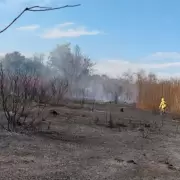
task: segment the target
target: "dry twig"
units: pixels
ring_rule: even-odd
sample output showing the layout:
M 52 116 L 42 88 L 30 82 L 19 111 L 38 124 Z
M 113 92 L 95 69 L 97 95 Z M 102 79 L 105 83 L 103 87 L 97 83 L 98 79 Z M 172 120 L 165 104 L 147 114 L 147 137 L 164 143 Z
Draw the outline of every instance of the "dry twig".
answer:
M 77 4 L 73 5 L 68 5 L 57 7 L 52 8 L 54 7 L 47 7 L 37 6 L 27 7 L 15 18 L 14 18 L 12 22 L 4 28 L 5 29 L 0 30 L 0 33 L 3 33 L 5 31 L 19 19 L 24 13 L 28 11 L 31 12 L 40 12 L 49 11 L 62 9 L 72 7 L 76 7 L 82 5 L 80 4 Z

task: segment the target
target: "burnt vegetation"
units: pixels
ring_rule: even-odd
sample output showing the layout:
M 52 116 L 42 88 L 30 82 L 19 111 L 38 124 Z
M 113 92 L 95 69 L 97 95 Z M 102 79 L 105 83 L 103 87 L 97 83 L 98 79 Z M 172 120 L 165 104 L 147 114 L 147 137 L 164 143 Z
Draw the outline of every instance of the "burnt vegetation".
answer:
M 2 178 L 26 179 L 25 177 L 40 179 L 124 179 L 142 179 L 146 178 L 153 179 L 169 179 L 172 177 L 178 180 L 180 167 L 178 150 L 179 136 L 179 104 L 180 100 L 178 95 L 180 88 L 180 80 L 159 80 L 153 73 L 147 74 L 143 71 L 133 73 L 129 71 L 124 73 L 121 78 L 111 78 L 106 75 L 99 75 L 94 73 L 95 67 L 94 61 L 84 54 L 78 45 L 73 48 L 70 43 L 67 44 L 57 45 L 49 54 L 47 63 L 43 54 L 35 54 L 28 58 L 19 52 L 14 52 L 8 53 L 1 58 L 0 67 L 0 124 L 1 128 L 0 135 L 4 138 L 0 138 L 0 148 L 1 146 L 0 158 Z M 168 103 L 168 110 L 166 114 L 162 116 L 159 115 L 159 103 L 162 95 Z M 42 7 L 36 6 L 25 9 L 22 14 L 27 11 L 47 11 L 65 8 L 71 6 L 65 6 L 57 8 Z M 0 32 L 1 34 L 19 18 L 17 18 L 6 28 Z M 28 170 L 21 168 L 25 166 Z
M 10 132 L 13 138 L 17 138 L 17 134 L 23 137 L 35 138 L 32 143 L 37 143 L 39 148 L 46 152 L 47 145 L 53 144 L 59 157 L 59 146 L 65 147 L 61 151 L 65 153 L 69 144 L 73 147 L 83 147 L 77 151 L 83 151 L 88 148 L 93 154 L 97 152 L 98 156 L 91 156 L 86 159 L 89 163 L 104 161 L 103 157 L 107 157 L 107 166 L 111 167 L 113 163 L 118 167 L 127 168 L 130 173 L 128 176 L 132 178 L 134 177 L 130 167 L 139 168 L 145 162 L 149 161 L 146 155 L 148 151 L 150 157 L 158 164 L 150 166 L 163 166 L 166 170 L 175 172 L 175 177 L 179 172 L 179 167 L 173 162 L 165 163 L 159 162 L 159 154 L 155 159 L 153 148 L 160 146 L 171 137 L 175 138 L 179 136 L 179 119 L 177 101 L 177 95 L 173 92 L 170 99 L 168 92 L 178 88 L 178 81 L 161 81 L 144 74 L 140 72 L 135 75 L 128 72 L 124 74 L 121 78 L 113 79 L 105 75 L 93 74 L 94 64 L 92 60 L 82 53 L 79 45 L 72 48 L 71 44 L 62 44 L 53 49 L 49 55 L 48 63 L 44 63 L 44 55 L 40 54 L 36 54 L 31 58 L 27 58 L 19 52 L 14 52 L 6 54 L 1 60 L 0 65 L 0 100 L 1 114 L 0 125 L 2 129 L 0 133 Z M 161 91 L 168 104 L 168 111 L 165 115 L 160 116 L 158 111 L 159 101 L 162 95 Z M 104 148 L 103 154 L 98 154 L 97 147 Z M 134 152 L 133 157 L 128 157 L 126 151 Z M 121 148 L 121 158 L 115 158 L 120 154 L 115 151 Z M 165 160 L 166 156 L 165 150 L 161 148 L 161 152 Z M 84 162 L 83 158 L 79 157 L 82 164 Z M 52 164 L 57 160 L 49 160 Z M 137 171 L 135 177 L 140 177 Z M 108 158 L 110 153 L 113 159 Z M 60 163 L 56 162 L 58 167 L 60 167 Z M 54 179 L 59 176 L 53 175 Z M 18 141 L 19 145 L 23 141 Z M 68 148 L 68 152 L 73 151 Z M 139 151 L 143 152 L 138 155 Z M 90 155 L 84 154 L 85 157 Z M 5 150 L 11 151 L 9 148 Z M 31 175 L 31 171 L 27 172 Z M 148 149 L 151 143 L 150 149 Z

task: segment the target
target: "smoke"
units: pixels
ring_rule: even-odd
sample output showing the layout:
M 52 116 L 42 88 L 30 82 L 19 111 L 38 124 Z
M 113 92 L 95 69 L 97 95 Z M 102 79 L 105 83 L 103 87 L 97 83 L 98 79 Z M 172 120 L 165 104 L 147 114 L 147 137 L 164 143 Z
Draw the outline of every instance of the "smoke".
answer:
M 117 101 L 119 102 L 126 103 L 133 103 L 137 102 L 138 93 L 138 89 L 136 84 L 126 79 L 113 79 L 107 76 L 103 76 L 96 74 L 91 76 L 85 77 L 79 81 L 77 85 L 74 89 L 74 92 L 76 92 L 78 88 L 79 89 L 84 90 L 84 94 L 80 92 L 78 95 L 77 93 L 75 97 L 73 98 L 82 99 L 83 97 L 90 100 L 102 101 L 103 102 L 115 101 L 117 97 Z
M 39 75 L 41 79 L 41 82 L 47 83 L 54 77 L 63 79 L 68 81 L 69 88 L 66 97 L 80 99 L 84 98 L 86 99 L 106 102 L 111 101 L 116 101 L 129 103 L 133 103 L 137 101 L 138 90 L 136 85 L 134 81 L 132 81 L 132 75 L 128 73 L 128 76 L 115 79 L 113 79 L 105 75 L 100 75 L 93 73 L 94 67 L 92 61 L 86 56 L 82 54 L 80 48 L 76 45 L 73 51 L 70 44 L 66 44 L 62 45 L 59 45 L 51 52 L 47 63 L 44 62 L 43 55 L 36 55 L 31 58 L 27 58 L 20 53 L 16 52 L 9 53 L 4 56 L 2 60 L 6 68 L 13 70 L 14 69 L 20 69 L 26 70 L 27 73 L 32 71 Z

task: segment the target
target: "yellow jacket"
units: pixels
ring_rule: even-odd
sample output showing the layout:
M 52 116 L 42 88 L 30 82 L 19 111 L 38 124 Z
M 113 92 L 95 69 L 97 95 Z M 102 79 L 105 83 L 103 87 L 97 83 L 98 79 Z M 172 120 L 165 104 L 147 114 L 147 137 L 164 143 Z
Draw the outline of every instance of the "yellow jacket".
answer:
M 164 110 L 166 107 L 167 106 L 165 101 L 164 98 L 162 98 L 159 106 L 159 109 Z

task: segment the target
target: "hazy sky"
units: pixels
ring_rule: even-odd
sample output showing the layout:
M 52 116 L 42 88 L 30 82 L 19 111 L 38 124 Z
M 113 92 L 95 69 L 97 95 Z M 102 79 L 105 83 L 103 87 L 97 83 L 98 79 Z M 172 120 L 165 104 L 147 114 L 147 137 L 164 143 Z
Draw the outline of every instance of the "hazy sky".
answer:
M 106 73 L 113 76 L 119 75 L 124 71 L 130 69 L 134 71 L 141 68 L 157 73 L 161 76 L 180 76 L 180 20 L 180 13 L 179 9 L 180 5 L 180 0 L 91 0 L 0 0 L 0 28 L 2 29 L 22 10 L 26 7 L 31 5 L 52 6 L 52 7 L 69 4 L 82 3 L 81 7 L 63 9 L 51 12 L 28 12 L 21 17 L 12 27 L 2 34 L 0 34 L 0 54 L 16 50 L 28 55 L 37 52 L 49 53 L 57 44 L 67 42 L 72 42 L 72 44 L 78 44 L 82 49 L 82 51 L 88 55 L 97 63 L 96 68 L 100 73 Z

